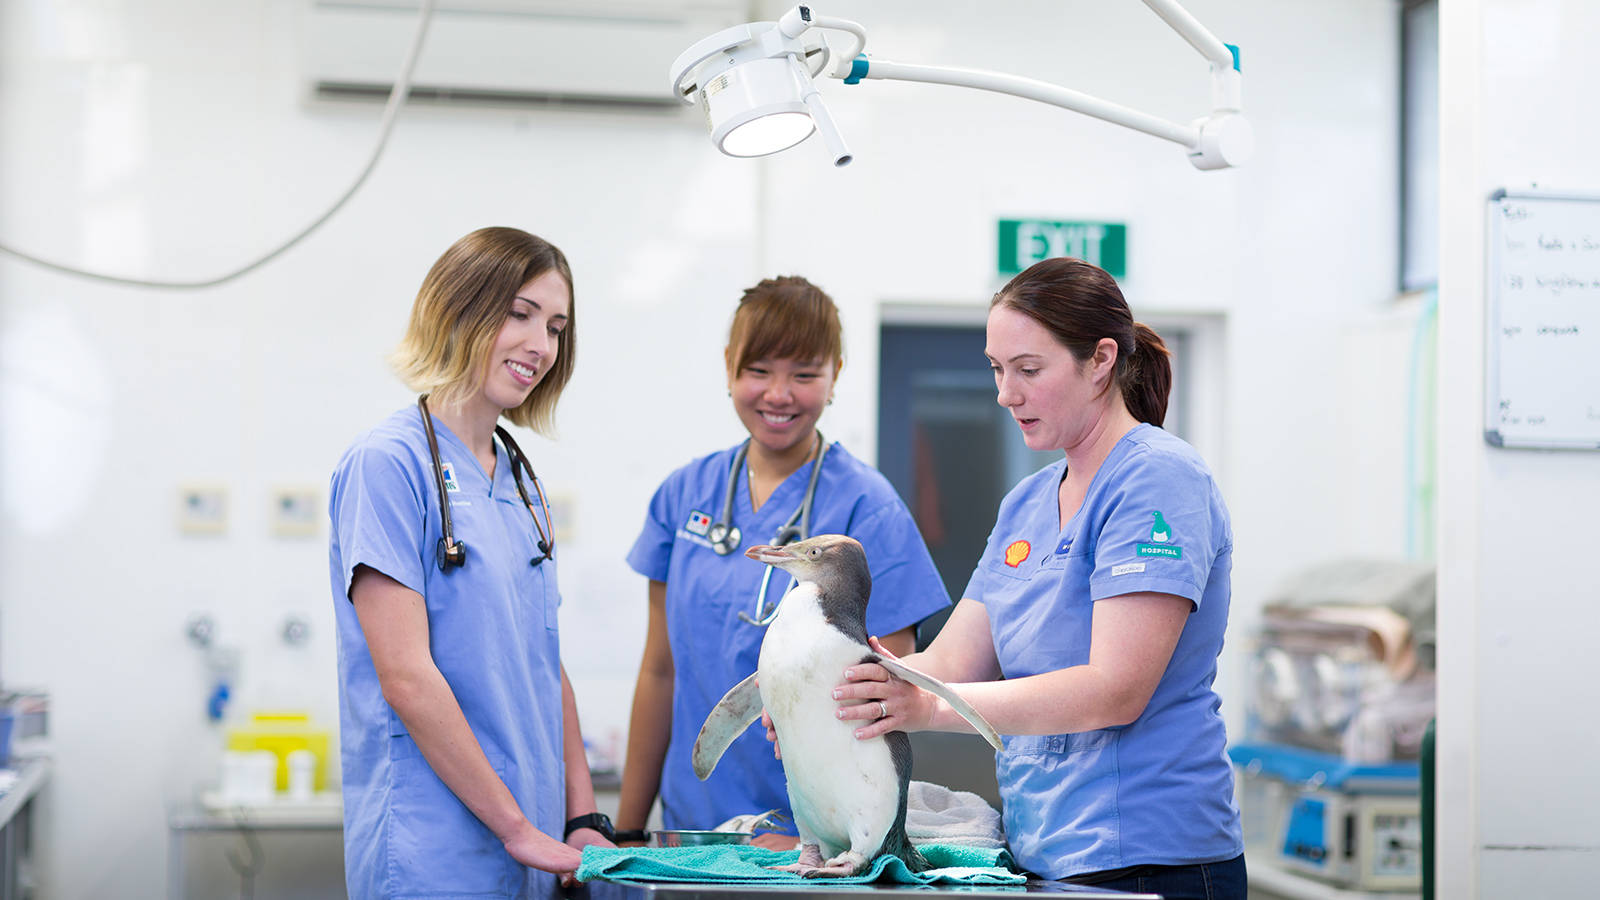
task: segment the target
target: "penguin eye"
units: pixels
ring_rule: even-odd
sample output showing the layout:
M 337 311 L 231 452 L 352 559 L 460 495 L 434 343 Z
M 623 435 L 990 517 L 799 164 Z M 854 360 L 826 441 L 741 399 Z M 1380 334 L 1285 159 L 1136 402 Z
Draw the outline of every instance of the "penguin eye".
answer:
M 821 556 L 821 552 L 820 548 L 813 548 L 809 551 L 809 555 L 813 558 L 817 558 Z

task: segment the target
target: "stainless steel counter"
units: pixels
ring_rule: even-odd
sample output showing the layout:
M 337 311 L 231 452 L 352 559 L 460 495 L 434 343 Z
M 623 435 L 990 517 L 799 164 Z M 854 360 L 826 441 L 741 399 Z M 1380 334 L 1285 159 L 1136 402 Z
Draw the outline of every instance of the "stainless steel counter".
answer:
M 52 765 L 47 757 L 13 758 L 9 766 L 17 772 L 16 779 L 0 798 L 0 900 L 32 896 L 35 887 L 24 870 L 28 868 L 35 836 L 32 832 L 34 798 L 47 780 Z
M 981 898 L 1017 898 L 1021 895 L 1054 895 L 1067 900 L 1160 900 L 1159 895 L 1130 893 L 1050 881 L 1031 881 L 1019 886 L 910 885 L 902 884 L 842 884 L 817 880 L 799 884 L 709 884 L 660 882 L 644 884 L 596 881 L 575 887 L 568 895 L 576 900 L 732 900 L 739 897 L 780 897 L 784 900 L 862 900 L 890 895 L 919 895 L 925 898 L 934 893 L 962 900 Z

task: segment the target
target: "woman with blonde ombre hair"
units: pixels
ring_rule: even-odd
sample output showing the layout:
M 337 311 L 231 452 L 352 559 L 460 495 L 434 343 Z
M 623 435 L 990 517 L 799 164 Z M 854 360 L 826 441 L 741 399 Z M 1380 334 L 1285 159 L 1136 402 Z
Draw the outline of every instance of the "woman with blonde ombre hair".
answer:
M 632 568 L 648 578 L 648 632 L 634 699 L 618 819 L 618 840 L 639 839 L 658 794 L 667 829 L 709 829 L 734 816 L 789 808 L 783 770 L 757 727 L 735 740 L 708 781 L 696 780 L 688 759 L 698 731 L 723 694 L 755 670 L 765 627 L 789 580 L 744 558 L 746 547 L 795 540 L 809 524 L 809 534 L 841 533 L 858 538 L 865 548 L 873 584 L 866 627 L 899 653 L 914 649 L 916 623 L 949 605 L 947 592 L 909 511 L 884 477 L 838 444 L 826 442 L 817 428 L 843 363 L 842 332 L 837 308 L 827 294 L 802 277 L 769 278 L 746 290 L 735 313 L 724 355 L 729 398 L 748 437 L 737 445 L 694 460 L 666 477 L 650 503 L 643 528 L 627 559 Z M 770 849 L 791 849 L 799 840 L 792 834 L 768 833 L 755 840 Z
M 524 231 L 496 226 L 475 231 L 452 245 L 429 270 L 415 301 L 406 335 L 391 360 L 405 383 L 423 396 L 355 440 L 332 475 L 330 565 L 338 633 L 346 880 L 351 898 L 450 895 L 549 898 L 576 868 L 585 844 L 608 845 L 609 822 L 597 814 L 571 688 L 559 659 L 556 551 L 542 484 L 499 418 L 546 433 L 576 357 L 571 269 L 560 249 Z

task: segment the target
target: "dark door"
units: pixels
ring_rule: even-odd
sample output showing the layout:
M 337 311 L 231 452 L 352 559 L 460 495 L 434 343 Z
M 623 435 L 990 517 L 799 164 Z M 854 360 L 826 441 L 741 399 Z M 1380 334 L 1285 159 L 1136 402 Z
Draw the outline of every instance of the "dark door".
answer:
M 1057 458 L 1058 453 L 1029 451 L 1008 412 L 997 404 L 994 380 L 984 353 L 986 339 L 982 326 L 959 327 L 885 324 L 881 328 L 878 466 L 909 506 L 953 601 L 959 600 L 983 549 L 1001 499 L 1014 483 Z M 919 644 L 926 646 L 946 616 L 927 620 L 919 631 Z

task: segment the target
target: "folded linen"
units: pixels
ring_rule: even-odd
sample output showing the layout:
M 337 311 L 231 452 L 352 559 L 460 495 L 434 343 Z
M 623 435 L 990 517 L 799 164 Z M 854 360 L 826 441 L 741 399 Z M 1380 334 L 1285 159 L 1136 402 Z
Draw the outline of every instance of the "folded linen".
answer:
M 799 883 L 807 880 L 792 873 L 776 871 L 765 867 L 792 864 L 798 860 L 799 850 L 775 851 L 751 845 L 709 845 L 673 848 L 585 848 L 577 876 L 580 881 L 595 880 L 652 882 Z M 880 880 L 909 884 L 957 884 L 998 885 L 1023 884 L 1025 877 L 1016 873 L 1008 850 L 932 844 L 917 848 L 935 868 L 913 874 L 900 859 L 888 855 L 877 857 L 869 868 L 855 876 L 829 880 L 838 883 L 867 883 Z
M 1000 813 L 978 794 L 964 791 L 956 791 L 940 785 L 923 781 L 911 781 L 908 786 L 905 829 L 909 839 L 918 846 L 928 843 L 1000 849 L 1005 846 Z

